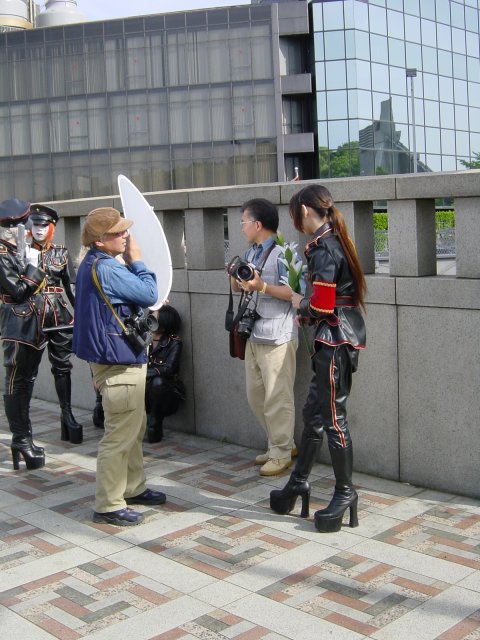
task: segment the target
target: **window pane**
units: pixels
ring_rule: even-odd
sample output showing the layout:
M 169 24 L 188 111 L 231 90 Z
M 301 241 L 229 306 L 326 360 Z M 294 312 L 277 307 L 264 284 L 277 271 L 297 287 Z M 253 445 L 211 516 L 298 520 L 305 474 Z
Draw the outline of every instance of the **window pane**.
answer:
M 424 95 L 432 100 L 439 100 L 438 80 L 438 76 L 430 74 L 423 74 Z
M 440 102 L 440 126 L 443 128 L 448 128 L 452 129 L 455 127 L 454 112 L 454 108 L 453 104 L 448 103 Z
M 389 80 L 388 67 L 387 65 L 379 64 L 372 63 L 372 89 L 375 91 L 389 91 Z
M 406 48 L 406 61 L 407 67 L 420 69 L 422 68 L 421 55 L 421 49 L 420 45 L 416 44 L 408 43 L 407 41 Z
M 371 41 L 371 60 L 374 62 L 380 62 L 385 63 L 388 59 L 388 54 L 387 39 L 385 36 L 381 36 L 372 34 L 370 39 Z
M 328 119 L 345 119 L 348 117 L 347 104 L 347 92 L 343 90 L 339 91 L 331 91 L 327 92 L 327 107 Z
M 427 20 L 421 19 L 421 25 L 422 43 L 427 46 L 436 47 L 437 44 L 436 39 L 436 26 L 434 22 Z
M 389 71 L 390 75 L 390 93 L 395 94 L 406 95 L 406 76 L 405 69 L 398 68 L 394 67 L 390 67 Z
M 389 65 L 395 65 L 399 67 L 405 68 L 405 43 L 399 40 L 388 38 L 389 60 Z
M 369 4 L 370 30 L 373 33 L 378 33 L 382 35 L 387 35 L 386 10 L 382 8 Z M 334 6 L 334 3 L 331 5 Z
M 345 52 L 344 31 L 333 31 L 331 32 L 325 32 L 324 36 L 325 50 L 325 60 L 345 59 Z
M 421 39 L 420 30 L 420 19 L 416 17 L 408 15 L 405 15 L 405 36 L 407 41 L 411 42 L 420 43 Z
M 452 54 L 446 51 L 438 50 L 437 55 L 438 53 L 438 66 L 440 73 L 448 76 L 452 76 L 453 72 L 453 61 Z
M 457 104 L 461 104 L 468 105 L 467 83 L 466 81 L 454 79 L 454 102 Z
M 423 70 L 430 73 L 437 73 L 438 69 L 437 68 L 437 53 L 436 49 L 429 47 L 422 46 Z
M 339 62 L 325 62 L 326 74 L 326 82 L 328 89 L 337 89 L 346 88 L 346 66 L 344 61 Z
M 452 47 L 451 42 L 451 27 L 446 25 L 441 24 L 437 24 L 437 36 L 438 48 L 450 51 Z
M 335 3 L 327 3 L 323 4 L 323 25 L 324 31 L 333 30 L 339 30 L 344 28 L 343 11 L 343 3 L 333 2 Z
M 457 53 L 463 54 L 466 53 L 465 31 L 453 28 L 452 31 L 452 50 Z
M 450 2 L 451 14 L 451 20 L 452 26 L 457 27 L 461 29 L 465 29 L 465 23 L 464 6 L 459 4 L 456 2 Z
M 425 100 L 425 125 L 433 127 L 439 127 L 440 123 L 439 116 L 439 108 L 438 103 L 430 100 Z
M 387 12 L 388 32 L 389 36 L 395 38 L 404 39 L 404 21 L 403 16 L 400 12 L 388 10 Z

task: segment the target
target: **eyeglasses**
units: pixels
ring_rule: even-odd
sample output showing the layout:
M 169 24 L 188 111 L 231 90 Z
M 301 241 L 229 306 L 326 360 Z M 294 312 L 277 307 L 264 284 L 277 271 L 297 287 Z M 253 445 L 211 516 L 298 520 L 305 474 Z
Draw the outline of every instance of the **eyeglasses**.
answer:
M 257 222 L 257 220 L 248 220 L 244 221 L 240 221 L 240 226 L 243 227 L 243 225 L 255 222 Z

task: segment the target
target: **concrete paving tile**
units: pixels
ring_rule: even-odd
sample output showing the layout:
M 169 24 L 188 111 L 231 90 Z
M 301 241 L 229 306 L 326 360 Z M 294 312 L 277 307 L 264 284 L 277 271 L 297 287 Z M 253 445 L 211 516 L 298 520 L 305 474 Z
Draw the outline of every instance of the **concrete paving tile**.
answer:
M 132 547 L 132 543 L 126 541 L 114 535 L 107 535 L 100 539 L 89 542 L 79 545 L 84 549 L 101 557 L 107 557 L 114 553 L 125 550 Z
M 88 635 L 89 640 L 117 640 L 122 637 L 127 638 L 133 637 L 137 640 L 148 640 L 177 627 L 189 621 L 206 614 L 212 610 L 212 606 L 188 596 L 184 596 L 173 601 L 168 602 L 138 615 Z
M 384 563 L 446 582 L 450 584 L 455 584 L 460 580 L 471 574 L 472 569 L 444 560 L 429 556 L 425 556 L 418 552 L 401 548 L 397 546 L 373 540 L 368 540 L 350 548 L 350 552 Z
M 40 579 L 71 568 L 83 563 L 95 560 L 98 556 L 94 554 L 78 548 L 73 548 L 16 567 L 2 570 L 2 579 L 0 582 L 0 593 L 27 583 Z
M 146 550 L 137 547 L 113 554 L 109 558 L 114 562 L 173 588 L 182 593 L 189 594 L 196 590 L 206 586 L 215 582 L 215 579 L 206 574 Z
M 331 546 L 334 550 L 342 549 L 346 549 L 358 543 L 358 538 L 352 534 L 356 529 L 351 529 L 347 526 L 342 527 L 341 536 L 337 533 L 331 534 L 323 533 L 319 533 L 314 525 L 312 514 L 308 519 L 300 518 L 298 514 L 294 515 L 280 515 L 275 513 L 269 509 L 253 505 L 252 507 L 247 507 L 243 508 L 237 512 L 232 512 L 232 515 L 262 524 L 276 530 L 303 538 L 324 545 Z M 299 504 L 297 510 L 301 509 Z
M 255 594 L 253 594 L 223 607 L 224 610 L 271 630 L 293 640 L 309 640 L 327 637 L 337 640 L 361 640 L 366 635 L 346 629 L 307 613 L 301 612 L 273 601 L 268 600 Z
M 462 580 L 457 583 L 457 586 L 474 591 L 480 593 L 480 571 L 474 571 L 468 576 Z
M 378 491 L 381 493 L 387 494 L 399 497 L 411 497 L 424 490 L 422 488 L 406 483 L 397 482 L 395 481 L 368 475 L 360 472 L 354 472 L 353 479 L 354 484 L 362 489 L 369 490 Z
M 217 581 L 193 592 L 190 595 L 195 598 L 212 605 L 221 608 L 225 605 L 244 597 L 250 594 L 250 591 L 234 584 L 229 584 L 226 580 Z
M 478 594 L 453 586 L 385 627 L 371 636 L 377 640 L 409 640 L 413 638 L 417 640 L 434 640 L 443 633 L 479 609 Z
M 289 551 L 248 568 L 225 579 L 225 582 L 236 585 L 254 592 L 264 588 L 269 585 L 280 580 L 284 577 L 301 570 L 303 568 L 322 561 L 335 554 L 335 550 L 328 546 L 307 542 L 307 543 Z
M 20 517 L 26 514 L 32 513 L 44 509 L 33 501 L 23 501 L 19 502 L 16 496 L 17 503 L 7 506 L 2 509 L 3 513 L 11 515 Z
M 2 637 L 5 638 L 23 638 L 27 640 L 52 640 L 55 638 L 51 634 L 32 623 L 22 617 L 4 606 L 0 605 L 0 621 Z
M 414 517 L 422 514 L 431 509 L 431 502 L 418 500 L 416 498 L 408 498 L 400 501 L 393 505 L 381 510 L 381 515 L 391 518 L 403 520 L 408 520 Z
M 218 514 L 214 511 L 200 506 L 192 510 L 181 513 L 170 514 L 168 517 L 157 519 L 144 523 L 137 527 L 128 527 L 119 530 L 117 537 L 136 545 L 141 544 L 148 541 L 174 532 L 208 520 Z M 139 507 L 140 512 L 143 507 Z
M 359 526 L 351 530 L 351 534 L 367 538 L 371 538 L 392 528 L 398 524 L 398 520 L 394 518 L 385 516 L 384 512 L 381 514 L 369 514 L 359 519 Z
M 90 525 L 81 523 L 57 513 L 49 509 L 43 509 L 43 510 L 23 515 L 22 519 L 30 524 L 53 534 L 76 545 L 81 546 L 103 538 L 109 534 Z
M 95 486 L 93 482 L 87 482 L 87 483 L 74 486 L 70 486 L 55 492 L 35 498 L 35 503 L 45 508 L 50 508 L 67 503 L 71 503 L 90 496 L 93 510 Z

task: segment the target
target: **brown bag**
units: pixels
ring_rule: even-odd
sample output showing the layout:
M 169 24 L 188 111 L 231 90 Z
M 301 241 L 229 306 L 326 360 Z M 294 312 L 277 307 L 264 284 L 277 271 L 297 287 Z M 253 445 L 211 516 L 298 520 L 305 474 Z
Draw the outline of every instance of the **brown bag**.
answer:
M 247 339 L 237 334 L 237 330 L 238 324 L 236 324 L 233 329 L 229 333 L 229 340 L 230 356 L 234 358 L 245 359 L 245 352 Z

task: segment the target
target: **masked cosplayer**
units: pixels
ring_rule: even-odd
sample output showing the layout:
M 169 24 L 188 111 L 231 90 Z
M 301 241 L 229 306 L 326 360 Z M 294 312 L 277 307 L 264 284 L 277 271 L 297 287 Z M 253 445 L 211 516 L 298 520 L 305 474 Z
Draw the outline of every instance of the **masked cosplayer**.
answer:
M 0 327 L 4 358 L 5 375 L 4 408 L 12 436 L 11 449 L 14 468 L 19 469 L 19 459 L 21 454 L 28 469 L 41 468 L 45 462 L 44 450 L 33 443 L 31 424 L 29 416 L 29 406 L 44 344 L 43 338 L 38 320 L 38 310 L 35 303 L 36 294 L 45 284 L 46 272 L 38 267 L 38 252 L 24 245 L 24 227 L 18 237 L 19 225 L 24 225 L 30 213 L 30 206 L 28 202 L 10 198 L 0 204 Z
M 38 265 L 46 274 L 46 285 L 36 297 L 36 304 L 40 311 L 41 328 L 45 330 L 43 335 L 47 342 L 48 355 L 55 382 L 55 386 L 61 408 L 61 439 L 76 444 L 81 443 L 83 438 L 82 425 L 76 422 L 71 409 L 71 381 L 72 329 L 60 329 L 73 324 L 73 317 L 68 308 L 65 296 L 73 307 L 74 301 L 73 284 L 76 276 L 67 249 L 62 245 L 52 243 L 58 218 L 56 211 L 44 205 L 32 204 L 30 208 L 30 219 L 33 249 L 38 251 Z

